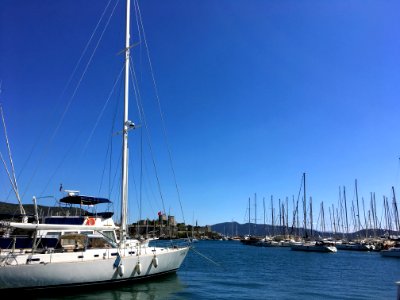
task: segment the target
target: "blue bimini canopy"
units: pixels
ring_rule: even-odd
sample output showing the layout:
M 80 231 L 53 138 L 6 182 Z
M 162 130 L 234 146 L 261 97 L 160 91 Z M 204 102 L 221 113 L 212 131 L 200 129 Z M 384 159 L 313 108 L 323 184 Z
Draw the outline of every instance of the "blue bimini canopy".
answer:
M 61 199 L 60 202 L 70 204 L 90 205 L 93 205 L 107 203 L 111 203 L 110 199 L 87 196 L 75 195 L 71 195 L 73 196 L 67 196 Z

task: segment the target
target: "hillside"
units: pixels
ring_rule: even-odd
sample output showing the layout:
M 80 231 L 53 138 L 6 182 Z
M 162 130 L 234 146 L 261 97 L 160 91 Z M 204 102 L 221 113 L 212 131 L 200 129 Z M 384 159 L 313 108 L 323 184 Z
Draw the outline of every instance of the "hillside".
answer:
M 226 222 L 222 223 L 219 223 L 211 226 L 212 230 L 222 235 L 229 236 L 243 236 L 247 235 L 258 236 L 272 236 L 289 234 L 290 235 L 305 236 L 304 229 L 302 228 L 291 227 L 287 228 L 282 226 L 276 226 L 250 223 L 240 224 L 236 222 Z M 383 236 L 388 233 L 384 229 L 368 230 L 364 229 L 356 232 L 352 232 L 348 234 L 347 238 L 353 239 L 359 237 L 378 237 Z M 307 229 L 307 236 L 334 236 L 333 232 L 328 232 L 322 233 L 321 231 L 313 230 L 312 235 L 310 229 Z M 337 233 L 336 236 L 341 238 L 347 235 L 342 233 Z M 394 235 L 399 235 L 400 233 L 394 231 L 389 234 Z

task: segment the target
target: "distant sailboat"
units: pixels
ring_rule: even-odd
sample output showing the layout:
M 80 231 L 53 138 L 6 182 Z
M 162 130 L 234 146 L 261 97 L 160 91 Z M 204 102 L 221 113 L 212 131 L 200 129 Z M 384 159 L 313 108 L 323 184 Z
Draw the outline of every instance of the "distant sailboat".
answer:
M 310 240 L 303 242 L 291 242 L 290 244 L 291 250 L 297 251 L 314 252 L 337 252 L 337 247 L 336 249 L 335 244 L 327 240 L 323 239 L 321 240 Z M 304 228 L 306 239 L 307 237 L 307 231 L 306 227 L 307 221 L 306 204 L 306 200 L 305 177 L 305 173 L 303 173 L 303 179 L 304 197 L 303 201 L 304 213 Z M 310 217 L 312 220 L 312 215 L 311 202 L 310 203 Z M 311 237 L 312 235 L 312 225 L 311 227 Z
M 392 247 L 388 249 L 382 250 L 380 252 L 382 256 L 387 257 L 393 257 L 400 258 L 400 245 L 396 247 Z

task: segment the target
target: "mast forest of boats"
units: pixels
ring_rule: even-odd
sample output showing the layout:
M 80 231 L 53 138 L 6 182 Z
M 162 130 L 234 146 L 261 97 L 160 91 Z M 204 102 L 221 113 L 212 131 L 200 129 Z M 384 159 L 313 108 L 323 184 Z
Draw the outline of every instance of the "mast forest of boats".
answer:
M 271 214 L 269 219 L 266 213 L 266 205 L 265 198 L 263 198 L 264 218 L 264 224 L 257 224 L 257 195 L 254 193 L 254 219 L 251 218 L 251 198 L 248 199 L 248 206 L 246 215 L 248 216 L 248 234 L 241 238 L 242 243 L 259 246 L 290 246 L 308 242 L 323 241 L 335 245 L 338 250 L 373 250 L 377 251 L 394 247 L 400 243 L 400 221 L 394 187 L 392 187 L 392 202 L 387 197 L 383 197 L 383 206 L 382 217 L 378 218 L 377 202 L 375 194 L 371 192 L 370 208 L 366 209 L 364 198 L 359 200 L 358 193 L 357 180 L 355 180 L 355 199 L 349 204 L 346 195 L 346 190 L 339 188 L 339 201 L 337 207 L 333 204 L 328 209 L 328 216 L 322 201 L 319 207 L 319 213 L 316 223 L 314 223 L 312 197 L 306 198 L 306 174 L 303 173 L 301 186 L 297 200 L 293 199 L 292 203 L 293 211 L 290 216 L 289 211 L 289 198 L 284 201 L 278 200 L 277 214 L 275 210 L 273 197 L 271 195 L 270 204 Z M 266 219 L 270 220 L 268 225 Z M 300 216 L 302 209 L 302 219 Z

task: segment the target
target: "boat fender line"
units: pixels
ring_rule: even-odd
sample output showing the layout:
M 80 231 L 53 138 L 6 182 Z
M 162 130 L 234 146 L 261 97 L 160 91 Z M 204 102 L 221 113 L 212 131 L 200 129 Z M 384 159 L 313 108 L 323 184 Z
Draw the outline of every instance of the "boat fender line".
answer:
M 142 267 L 140 262 L 138 262 L 135 267 L 137 274 L 139 274 L 140 276 L 142 269 Z
M 124 265 L 122 264 L 121 263 L 118 267 L 118 273 L 121 278 L 124 274 Z
M 152 263 L 155 268 L 159 267 L 158 266 L 158 259 L 155 255 L 152 260 Z

